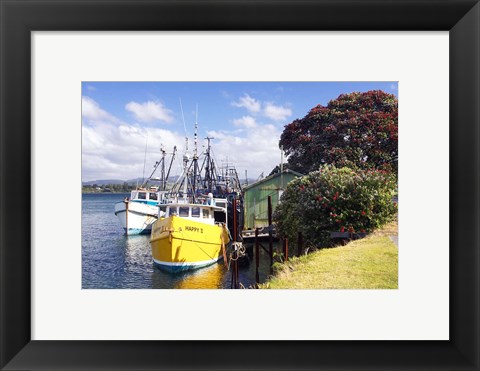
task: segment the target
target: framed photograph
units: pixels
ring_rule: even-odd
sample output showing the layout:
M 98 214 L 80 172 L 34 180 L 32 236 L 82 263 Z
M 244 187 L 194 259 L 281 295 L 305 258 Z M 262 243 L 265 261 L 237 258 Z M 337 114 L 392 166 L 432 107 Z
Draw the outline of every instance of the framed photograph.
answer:
M 83 1 L 1 1 L 1 205 L 0 240 L 1 257 L 0 368 L 5 369 L 371 369 L 479 369 L 479 283 L 478 208 L 480 6 L 477 1 L 385 2 L 253 2 Z M 319 112 L 312 108 L 347 93 L 344 99 L 356 99 L 350 92 L 389 91 L 375 94 L 398 107 L 398 146 L 390 154 L 389 163 L 398 163 L 399 230 L 391 283 L 373 284 L 374 291 L 355 286 L 332 290 L 157 290 L 168 288 L 213 288 L 208 286 L 193 287 L 185 280 L 164 286 L 161 270 L 151 265 L 147 239 L 127 236 L 150 228 L 161 236 L 163 226 L 155 220 L 137 228 L 131 208 L 161 198 L 168 182 L 166 159 L 171 148 L 160 147 L 162 135 L 171 145 L 190 137 L 182 146 L 185 179 L 159 221 L 185 217 L 181 232 L 203 232 L 209 219 L 221 226 L 222 198 L 213 195 L 223 190 L 220 175 L 197 177 L 195 160 L 200 149 L 208 165 L 213 153 L 237 162 L 242 172 L 257 163 L 275 179 L 275 165 L 284 161 L 258 149 L 274 147 L 283 127 Z M 205 261 L 192 256 L 170 261 L 160 255 L 152 241 L 152 257 L 163 270 L 183 269 Z M 318 91 L 339 91 L 324 102 L 301 99 L 314 85 Z M 364 232 L 347 225 L 332 211 L 336 234 Z M 116 214 L 98 212 L 99 198 L 117 201 Z M 222 241 L 238 231 L 227 231 L 228 212 L 225 216 L 225 234 L 219 234 L 215 262 L 221 260 Z M 92 263 L 92 254 L 102 251 L 117 257 L 119 263 L 113 268 L 101 256 Z M 128 141 L 141 143 L 145 153 L 133 153 Z M 218 287 L 226 288 L 225 273 L 218 268 Z M 308 155 L 297 160 L 296 172 L 309 161 Z M 265 221 L 254 210 L 251 225 Z M 224 191 L 230 195 L 236 188 L 229 180 Z M 192 172 L 188 169 L 188 147 L 193 157 Z M 212 127 L 200 127 L 209 114 Z M 159 150 L 149 156 L 149 142 Z M 205 225 L 192 224 L 201 214 Z M 157 167 L 163 176 L 157 180 L 153 175 Z M 97 179 L 123 179 L 118 184 Z M 169 242 L 172 247 L 178 235 L 171 234 Z M 248 147 L 252 160 L 241 152 Z M 132 193 L 116 197 L 119 190 Z

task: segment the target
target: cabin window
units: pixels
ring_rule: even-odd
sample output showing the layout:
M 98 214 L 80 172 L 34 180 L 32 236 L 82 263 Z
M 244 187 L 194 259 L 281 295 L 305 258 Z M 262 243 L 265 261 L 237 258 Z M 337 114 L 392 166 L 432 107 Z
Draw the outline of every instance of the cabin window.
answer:
M 224 208 L 225 208 L 225 203 L 223 202 L 217 202 L 216 205 L 217 206 Z
M 155 193 L 150 193 L 149 195 L 149 199 L 152 200 L 158 200 L 157 194 Z
M 201 210 L 203 211 L 203 218 L 209 218 L 209 211 L 210 210 L 206 209 Z
M 192 217 L 200 217 L 200 208 L 198 207 L 192 207 Z
M 138 195 L 138 199 L 145 200 L 146 198 L 146 193 L 144 192 L 139 192 Z
M 226 223 L 226 216 L 224 212 L 222 211 L 214 211 L 214 219 L 216 223 Z
M 187 207 L 179 207 L 179 216 L 182 217 L 188 217 L 189 215 L 189 208 Z
M 165 212 L 166 212 L 167 207 L 165 206 L 161 206 L 159 207 L 160 211 Z
M 169 215 L 172 216 L 176 216 L 178 214 L 177 209 L 175 206 L 174 208 L 170 208 Z

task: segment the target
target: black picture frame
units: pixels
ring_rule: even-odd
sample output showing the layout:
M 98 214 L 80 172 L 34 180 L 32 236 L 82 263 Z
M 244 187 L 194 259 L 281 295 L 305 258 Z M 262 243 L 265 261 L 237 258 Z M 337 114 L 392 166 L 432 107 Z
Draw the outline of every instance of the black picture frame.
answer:
M 293 370 L 330 369 L 393 369 L 478 370 L 480 366 L 479 321 L 479 219 L 480 79 L 479 70 L 480 48 L 480 6 L 477 1 L 463 0 L 380 1 L 376 0 L 280 0 L 276 1 L 126 0 L 111 1 L 105 0 L 0 0 L 1 53 L 0 90 L 1 101 L 0 150 L 1 177 L 0 184 L 0 368 L 4 370 L 177 369 Z M 86 30 L 103 31 L 144 30 L 349 30 L 380 31 L 384 30 L 449 31 L 450 47 L 450 205 L 450 341 L 442 341 L 202 341 L 32 341 L 30 335 L 31 323 L 31 180 L 31 32 L 40 30 Z M 12 197 L 9 191 L 13 186 L 18 197 Z

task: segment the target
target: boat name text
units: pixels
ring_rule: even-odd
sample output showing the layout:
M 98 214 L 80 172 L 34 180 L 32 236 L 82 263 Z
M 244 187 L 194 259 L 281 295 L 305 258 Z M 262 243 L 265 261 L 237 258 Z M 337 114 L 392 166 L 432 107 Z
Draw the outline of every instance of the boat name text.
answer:
M 203 233 L 203 228 L 196 227 L 190 226 L 185 226 L 185 230 L 188 231 L 200 233 Z

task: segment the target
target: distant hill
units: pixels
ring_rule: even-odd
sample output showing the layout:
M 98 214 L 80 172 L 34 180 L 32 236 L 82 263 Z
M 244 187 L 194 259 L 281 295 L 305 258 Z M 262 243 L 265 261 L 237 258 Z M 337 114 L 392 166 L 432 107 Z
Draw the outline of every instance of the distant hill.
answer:
M 141 185 L 143 181 L 143 178 L 137 178 L 135 179 L 124 180 L 114 179 L 105 179 L 90 181 L 86 181 L 82 182 L 82 185 L 87 186 L 91 186 L 95 184 L 98 186 L 104 186 L 109 184 L 118 185 L 122 185 L 126 182 L 129 185 L 135 186 L 136 184 Z M 172 176 L 168 178 L 168 183 L 175 183 L 179 177 L 177 174 L 176 176 Z M 257 178 L 248 178 L 248 185 L 255 183 L 260 179 Z M 240 178 L 241 185 L 245 185 L 245 178 Z
M 123 185 L 125 182 L 130 185 L 134 185 L 139 184 L 139 185 L 143 182 L 143 178 L 137 178 L 135 179 L 124 180 L 114 179 L 105 179 L 90 181 L 86 181 L 82 182 L 82 185 L 87 186 L 91 186 L 95 184 L 99 186 L 102 186 L 110 184 L 119 185 Z M 178 176 L 173 176 L 175 177 L 169 177 L 168 181 L 171 182 L 175 182 L 178 178 Z
M 95 184 L 101 186 L 101 185 L 116 184 L 123 184 L 124 182 L 123 180 L 113 179 L 107 179 L 105 180 L 98 180 L 82 182 L 82 185 L 91 185 Z

